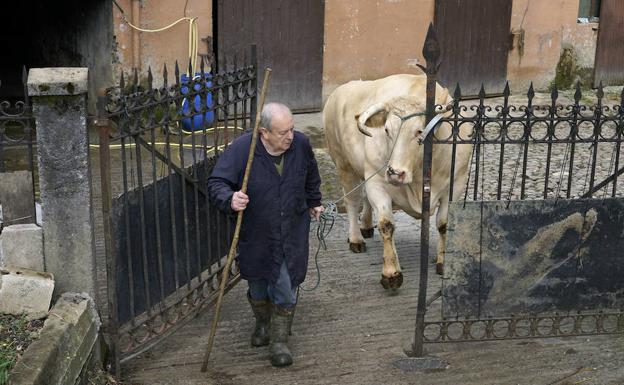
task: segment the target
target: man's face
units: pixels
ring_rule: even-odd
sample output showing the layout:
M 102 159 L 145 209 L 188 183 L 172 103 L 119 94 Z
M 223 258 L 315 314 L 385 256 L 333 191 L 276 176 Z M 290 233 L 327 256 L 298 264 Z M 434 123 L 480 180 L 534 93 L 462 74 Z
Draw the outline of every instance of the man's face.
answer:
M 273 151 L 278 152 L 284 152 L 289 149 L 292 143 L 294 135 L 294 121 L 291 115 L 277 114 L 271 119 L 272 130 L 263 129 L 262 132 L 263 139 L 267 142 Z

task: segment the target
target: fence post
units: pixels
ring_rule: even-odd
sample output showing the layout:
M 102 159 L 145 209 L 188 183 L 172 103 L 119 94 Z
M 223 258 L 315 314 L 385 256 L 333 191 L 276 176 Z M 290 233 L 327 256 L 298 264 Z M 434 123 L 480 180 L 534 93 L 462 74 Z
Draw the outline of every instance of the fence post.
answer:
M 423 349 L 424 321 L 426 311 L 429 253 L 429 236 L 431 181 L 432 151 L 433 142 L 433 130 L 425 139 L 423 149 L 423 171 L 422 204 L 421 236 L 420 245 L 420 276 L 414 341 L 411 354 L 415 357 L 422 357 L 424 353 Z M 426 91 L 426 122 L 429 123 L 434 116 L 435 108 L 435 92 L 437 73 L 439 67 L 440 47 L 432 24 L 430 23 L 422 53 L 426 61 L 426 67 L 419 66 L 427 74 Z
M 86 101 L 87 96 L 88 68 L 34 68 L 29 71 L 28 86 L 28 93 L 32 100 L 33 114 L 36 124 L 37 146 L 44 241 L 44 252 L 46 271 L 53 273 L 55 277 L 55 297 L 65 292 L 84 292 L 96 299 L 95 280 L 95 261 L 91 187 L 90 183 L 89 154 Z

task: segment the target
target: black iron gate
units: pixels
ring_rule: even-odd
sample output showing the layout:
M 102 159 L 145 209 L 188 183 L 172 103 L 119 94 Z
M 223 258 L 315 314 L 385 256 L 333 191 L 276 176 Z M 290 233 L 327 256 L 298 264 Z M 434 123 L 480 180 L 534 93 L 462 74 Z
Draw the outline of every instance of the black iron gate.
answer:
M 502 99 L 499 103 L 486 102 L 483 85 L 476 105 L 463 105 L 460 87 L 454 89 L 454 103 L 450 106 L 434 106 L 436 81 L 441 49 L 431 25 L 423 51 L 427 63 L 427 115 L 429 122 L 437 112 L 444 115 L 438 128 L 425 139 L 423 165 L 423 217 L 428 219 L 432 161 L 431 154 L 437 146 L 452 146 L 449 188 L 461 189 L 463 198 L 451 203 L 447 232 L 445 270 L 440 291 L 428 298 L 429 230 L 428 221 L 423 220 L 421 231 L 420 281 L 413 355 L 422 357 L 424 343 L 476 341 L 624 333 L 624 255 L 621 251 L 624 246 L 624 181 L 621 149 L 624 135 L 624 89 L 615 103 L 607 103 L 601 84 L 590 105 L 582 104 L 583 94 L 578 84 L 571 101 L 562 101 L 556 88 L 547 100 L 538 100 L 531 85 L 523 105 L 511 105 L 509 85 L 505 86 Z M 468 170 L 468 182 L 462 186 L 453 185 L 458 172 L 455 168 L 459 146 L 470 146 L 471 158 Z M 431 313 L 432 303 L 441 298 L 440 315 Z
M 164 66 L 162 83 L 155 87 L 151 69 L 142 81 L 136 71 L 128 84 L 122 75 L 119 86 L 109 89 L 105 98 L 100 98 L 107 112 L 106 119 L 100 119 L 100 154 L 104 227 L 107 256 L 109 331 L 113 347 L 115 366 L 153 346 L 204 307 L 216 300 L 218 287 L 231 236 L 230 218 L 211 206 L 205 189 L 207 180 L 219 154 L 232 140 L 251 127 L 256 108 L 257 76 L 255 46 L 249 55 L 237 55 L 245 62 L 213 71 L 213 63 L 201 63 L 200 71 L 193 76 L 181 73 L 176 63 L 173 80 Z M 240 278 L 234 266 L 227 287 L 231 288 Z

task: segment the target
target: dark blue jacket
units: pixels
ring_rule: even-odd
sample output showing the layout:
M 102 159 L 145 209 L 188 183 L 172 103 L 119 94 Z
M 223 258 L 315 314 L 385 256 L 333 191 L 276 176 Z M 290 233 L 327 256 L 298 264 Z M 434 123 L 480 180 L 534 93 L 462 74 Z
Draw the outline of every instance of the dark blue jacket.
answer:
M 307 271 L 309 248 L 308 240 L 310 224 L 309 208 L 321 206 L 320 177 L 317 164 L 308 138 L 303 134 L 295 131 L 293 142 L 284 155 L 282 176 L 279 175 L 273 161 L 259 138 L 255 150 L 247 191 L 249 202 L 244 211 L 238 246 L 239 250 L 239 265 L 242 278 L 249 280 L 265 279 L 273 283 L 277 280 L 282 262 L 287 257 L 287 264 L 293 287 L 303 282 Z M 230 206 L 232 194 L 241 188 L 252 137 L 252 133 L 246 133 L 234 141 L 221 155 L 208 181 L 208 189 L 211 201 L 223 211 L 234 214 Z

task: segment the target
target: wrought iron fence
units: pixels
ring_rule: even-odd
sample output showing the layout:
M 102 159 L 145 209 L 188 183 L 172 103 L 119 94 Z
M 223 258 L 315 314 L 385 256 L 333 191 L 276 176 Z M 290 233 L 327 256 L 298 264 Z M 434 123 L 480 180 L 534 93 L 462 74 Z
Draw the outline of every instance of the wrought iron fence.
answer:
M 611 99 L 606 103 L 602 84 L 590 100 L 595 100 L 594 105 L 582 104 L 581 100 L 589 96 L 583 95 L 579 83 L 571 99 L 560 97 L 556 87 L 552 90 L 549 100 L 537 100 L 531 84 L 524 101 L 518 100 L 510 101 L 510 87 L 506 84 L 502 99 L 486 102 L 484 87 L 480 92 L 477 104 L 468 105 L 462 102 L 460 87 L 456 86 L 450 113 L 442 119 L 440 127 L 434 134 L 433 144 L 454 146 L 452 154 L 455 160 L 458 145 L 472 145 L 470 179 L 465 188 L 466 200 L 509 200 L 608 197 L 620 196 L 623 188 L 621 149 L 623 139 L 624 112 L 621 106 L 624 99 L 624 89 L 616 100 Z M 450 187 L 453 188 L 453 172 Z
M 35 123 L 27 90 L 27 71 L 24 66 L 22 73 L 23 96 L 12 101 L 6 100 L 0 101 L 0 172 L 25 171 L 31 172 L 34 198 L 38 199 L 39 190 L 38 187 L 38 169 L 36 153 L 36 146 Z M 2 84 L 0 80 L 0 88 Z
M 431 25 L 422 51 L 428 65 L 422 68 L 427 76 L 427 123 L 437 114 L 444 114 L 436 129 L 423 140 L 423 164 L 422 217 L 429 218 L 431 188 L 437 172 L 446 175 L 450 198 L 458 203 L 511 202 L 537 200 L 557 206 L 557 200 L 577 201 L 589 210 L 602 201 L 615 198 L 614 205 L 620 207 L 624 189 L 622 146 L 624 136 L 624 89 L 618 96 L 607 99 L 601 84 L 593 95 L 583 95 L 579 83 L 569 97 L 561 96 L 555 86 L 547 100 L 538 100 L 531 84 L 525 98 L 512 97 L 508 83 L 501 98 L 486 101 L 483 85 L 476 102 L 463 101 L 459 84 L 454 88 L 452 105 L 435 105 L 435 86 L 440 57 L 440 48 Z M 621 307 L 622 301 L 615 298 L 582 308 L 556 312 L 511 314 L 507 316 L 490 316 L 481 314 L 481 300 L 476 316 L 450 316 L 442 311 L 439 317 L 430 312 L 431 305 L 440 298 L 444 299 L 444 277 L 442 281 L 442 289 L 428 299 L 427 292 L 429 256 L 429 221 L 421 221 L 420 276 L 413 355 L 422 357 L 424 343 L 456 342 L 624 333 L 624 311 Z M 448 147 L 449 171 L 432 169 L 434 153 Z M 466 167 L 465 180 L 455 184 L 462 172 L 458 167 Z M 460 156 L 465 160 L 467 151 L 469 163 L 461 165 Z M 609 266 L 624 266 L 624 259 L 620 261 Z M 483 233 L 483 210 L 480 228 Z M 475 230 L 474 237 L 479 238 L 479 230 Z M 483 272 L 479 269 L 479 286 Z M 605 302 L 615 306 L 603 308 Z M 480 255 L 477 265 L 481 269 Z
M 100 120 L 100 153 L 103 207 L 108 265 L 109 326 L 117 360 L 126 360 L 156 344 L 204 306 L 216 300 L 217 291 L 231 235 L 231 219 L 210 204 L 206 190 L 206 182 L 220 152 L 235 138 L 251 127 L 255 116 L 257 87 L 256 51 L 253 46 L 250 54 L 240 64 L 233 60 L 231 66 L 223 66 L 216 72 L 213 63 L 201 62 L 200 72 L 195 75 L 181 74 L 177 63 L 172 81 L 167 68 L 163 68 L 161 85 L 155 86 L 151 69 L 142 83 L 136 71 L 128 85 L 122 75 L 119 85 L 108 90 L 106 98 L 100 98 L 100 104 L 106 104 L 106 120 Z M 234 265 L 227 288 L 236 284 L 240 278 Z

